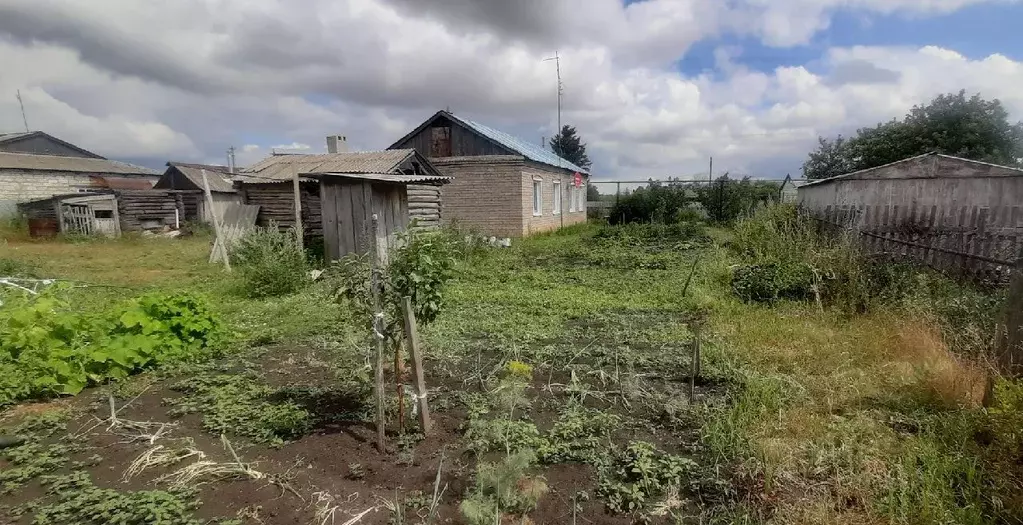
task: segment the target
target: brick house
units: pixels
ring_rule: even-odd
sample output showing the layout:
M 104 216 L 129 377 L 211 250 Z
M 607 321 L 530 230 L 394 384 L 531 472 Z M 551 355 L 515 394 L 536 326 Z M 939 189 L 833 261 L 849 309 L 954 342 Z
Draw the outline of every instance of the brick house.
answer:
M 92 191 L 98 189 L 108 189 L 116 185 L 120 187 L 137 183 L 149 188 L 160 178 L 160 172 L 131 164 L 86 155 L 62 156 L 50 153 L 37 154 L 15 153 L 0 151 L 0 216 L 10 215 L 17 212 L 16 203 L 48 198 L 57 195 Z
M 444 221 L 452 220 L 490 235 L 505 237 L 520 237 L 586 221 L 586 185 L 589 175 L 588 171 L 540 147 L 484 125 L 457 116 L 447 111 L 439 111 L 416 128 L 393 144 L 389 149 L 413 148 L 427 156 L 440 173 L 454 179 L 441 189 Z

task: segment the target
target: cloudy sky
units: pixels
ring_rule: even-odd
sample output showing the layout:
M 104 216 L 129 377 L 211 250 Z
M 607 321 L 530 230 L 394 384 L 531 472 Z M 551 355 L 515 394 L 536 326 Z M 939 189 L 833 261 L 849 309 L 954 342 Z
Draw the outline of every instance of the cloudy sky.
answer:
M 169 160 L 223 162 L 225 149 L 236 146 L 240 165 L 254 162 L 276 147 L 323 151 L 325 134 L 346 134 L 353 149 L 383 149 L 440 108 L 538 142 L 556 127 L 555 63 L 542 60 L 559 51 L 564 87 L 564 122 L 577 126 L 591 153 L 596 179 L 662 177 L 706 173 L 708 156 L 715 157 L 715 170 L 777 178 L 796 171 L 819 134 L 830 135 L 892 118 L 937 94 L 962 89 L 1003 100 L 1013 119 L 1023 119 L 1023 1 L 1013 0 L 184 0 L 0 0 L 0 132 L 24 129 L 15 93 L 20 89 L 31 129 L 41 129 L 103 155 L 156 167 Z

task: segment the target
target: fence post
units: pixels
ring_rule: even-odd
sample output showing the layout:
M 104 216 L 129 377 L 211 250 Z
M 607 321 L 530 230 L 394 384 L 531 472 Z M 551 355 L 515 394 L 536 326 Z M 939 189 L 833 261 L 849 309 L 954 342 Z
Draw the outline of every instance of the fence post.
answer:
M 1023 255 L 1017 260 L 1005 307 L 1005 332 L 1001 340 L 998 357 L 999 363 L 1004 371 L 1013 376 L 1023 375 Z

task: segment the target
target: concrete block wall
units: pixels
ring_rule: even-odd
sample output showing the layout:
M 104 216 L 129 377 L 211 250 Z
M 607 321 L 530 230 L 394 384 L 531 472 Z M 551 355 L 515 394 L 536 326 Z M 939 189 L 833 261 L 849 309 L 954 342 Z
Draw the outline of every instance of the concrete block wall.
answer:
M 527 235 L 552 230 L 586 221 L 585 198 L 581 199 L 583 206 L 572 213 L 573 206 L 571 202 L 573 179 L 571 175 L 541 169 L 537 167 L 527 166 L 522 171 L 521 183 L 522 187 L 523 235 Z M 533 181 L 538 179 L 541 183 L 542 197 L 542 207 L 541 214 L 537 216 L 533 214 Z M 562 194 L 561 214 L 554 214 L 555 194 L 554 181 L 560 181 Z M 585 194 L 585 186 L 579 189 Z
M 500 237 L 520 237 L 524 234 L 522 184 L 524 161 L 520 156 L 477 156 L 473 157 L 451 157 L 430 159 L 434 166 L 444 175 L 454 177 L 451 182 L 441 187 L 442 219 L 445 223 L 455 220 L 460 225 L 480 230 L 484 234 Z

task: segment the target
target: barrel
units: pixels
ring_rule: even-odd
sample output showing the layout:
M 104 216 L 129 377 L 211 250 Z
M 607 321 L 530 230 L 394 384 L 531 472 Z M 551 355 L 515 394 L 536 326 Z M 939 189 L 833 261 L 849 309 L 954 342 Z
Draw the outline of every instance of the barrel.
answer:
M 59 232 L 58 220 L 51 218 L 34 218 L 28 220 L 29 236 L 36 238 L 51 238 L 56 237 Z

